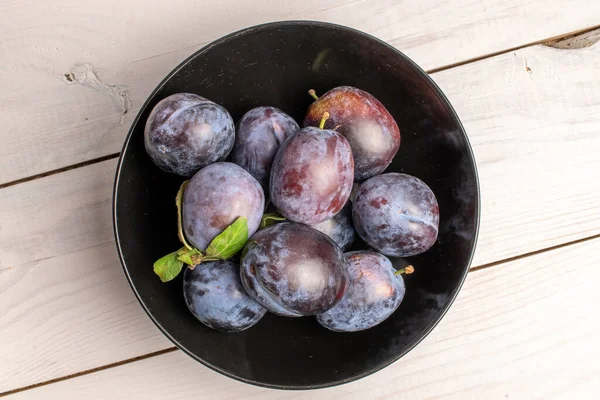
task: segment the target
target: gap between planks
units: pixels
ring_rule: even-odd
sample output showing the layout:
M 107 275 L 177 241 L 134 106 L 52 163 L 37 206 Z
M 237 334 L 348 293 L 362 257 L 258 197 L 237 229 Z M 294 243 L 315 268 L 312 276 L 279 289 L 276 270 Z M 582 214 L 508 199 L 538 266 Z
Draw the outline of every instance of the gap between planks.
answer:
M 576 38 L 581 35 L 585 35 L 589 33 L 600 29 L 600 25 L 594 25 L 596 26 L 589 27 L 575 31 L 536 41 L 517 46 L 500 51 L 487 54 L 462 61 L 426 71 L 427 73 L 431 74 L 468 64 L 480 61 L 489 58 L 508 53 L 525 48 L 538 45 L 550 45 L 563 40 Z
M 128 364 L 177 351 L 177 347 L 173 346 L 168 348 L 127 359 L 97 367 L 38 383 L 14 389 L 0 393 L 0 397 L 8 396 L 17 393 L 45 386 L 75 378 L 118 367 Z M 469 269 L 469 274 L 476 273 L 481 270 L 533 256 L 549 252 L 574 245 L 592 241 L 600 238 L 600 234 L 584 238 L 553 246 L 527 253 L 517 256 L 508 258 L 491 263 L 480 265 Z
M 63 381 L 98 372 L 128 364 L 157 356 L 164 355 L 179 349 L 176 347 L 170 347 L 165 349 L 149 353 L 135 357 L 108 364 L 83 371 L 71 374 L 46 381 L 0 393 L 0 397 L 5 397 L 17 393 Z
M 597 234 L 583 238 L 540 249 L 504 259 L 480 265 L 469 269 L 469 273 L 497 266 L 501 264 L 518 260 L 536 255 L 547 252 L 589 241 L 600 238 L 600 234 Z
M 508 53 L 525 48 L 538 45 L 548 45 L 554 47 L 556 43 L 566 39 L 570 40 L 575 39 L 581 35 L 586 35 L 597 30 L 600 32 L 600 25 L 596 25 L 591 27 L 586 28 L 551 37 L 502 50 L 497 52 L 489 53 L 478 57 L 472 58 L 459 62 L 428 70 L 425 73 L 432 74 L 451 69 Z M 100 157 L 48 171 L 43 173 L 37 174 L 0 184 L 0 189 L 12 186 L 68 171 L 78 168 L 87 166 L 104 161 L 119 157 L 120 153 L 114 153 Z M 566 50 L 569 48 L 563 48 Z

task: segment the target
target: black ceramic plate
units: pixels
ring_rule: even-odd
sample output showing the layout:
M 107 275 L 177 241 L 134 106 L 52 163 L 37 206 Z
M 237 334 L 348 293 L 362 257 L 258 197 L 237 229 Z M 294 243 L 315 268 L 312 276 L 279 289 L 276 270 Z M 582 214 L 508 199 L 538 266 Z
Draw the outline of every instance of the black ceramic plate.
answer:
M 479 211 L 479 191 L 474 157 L 462 125 L 447 99 L 426 73 L 396 49 L 377 39 L 356 30 L 326 23 L 294 21 L 255 26 L 232 34 L 216 41 L 192 55 L 165 78 L 142 107 L 127 137 L 118 166 L 114 196 L 114 222 L 117 245 L 126 276 L 144 309 L 166 336 L 185 352 L 208 367 L 241 381 L 274 388 L 299 389 L 326 387 L 351 381 L 375 372 L 397 360 L 423 339 L 441 319 L 455 298 L 466 276 L 477 238 Z M 221 333 L 202 326 L 185 307 L 181 277 L 164 285 L 153 272 L 152 265 L 156 259 L 180 247 L 176 232 L 176 213 L 174 198 L 182 179 L 168 175 L 154 166 L 145 151 L 143 141 L 144 124 L 153 106 L 164 97 L 179 92 L 197 93 L 226 107 L 236 121 L 249 109 L 262 105 L 276 106 L 300 121 L 312 100 L 306 91 L 312 87 L 320 94 L 338 85 L 351 85 L 368 91 L 380 100 L 396 119 L 402 134 L 401 148 L 388 170 L 412 174 L 426 182 L 436 194 L 440 208 L 440 238 L 430 250 L 409 260 L 417 271 L 406 279 L 406 297 L 395 314 L 376 328 L 357 333 L 334 333 L 323 328 L 312 318 L 289 319 L 267 314 L 255 327 L 240 333 Z

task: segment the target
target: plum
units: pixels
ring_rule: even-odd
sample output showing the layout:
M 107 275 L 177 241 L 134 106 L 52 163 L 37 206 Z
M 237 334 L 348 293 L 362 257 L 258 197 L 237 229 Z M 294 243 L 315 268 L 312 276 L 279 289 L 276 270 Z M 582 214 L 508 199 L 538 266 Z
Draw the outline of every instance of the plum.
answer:
M 153 162 L 163 170 L 173 174 L 188 177 L 205 166 L 215 162 L 224 160 L 230 152 L 234 144 L 235 130 L 233 121 L 226 109 L 219 105 L 198 95 L 187 93 L 178 93 L 167 97 L 159 102 L 153 109 L 146 122 L 144 134 L 144 141 L 146 150 Z
M 429 249 L 436 242 L 439 226 L 439 207 L 435 196 L 431 190 L 424 182 L 413 176 L 397 173 L 385 173 L 371 178 L 363 183 L 357 191 L 353 201 L 352 212 L 354 225 L 357 232 L 364 241 L 376 250 L 388 256 L 405 257 L 419 254 Z
M 262 186 L 264 190 L 268 193 L 270 171 L 273 159 L 280 145 L 300 128 L 293 118 L 275 107 L 257 107 L 247 112 L 238 123 L 236 129 L 237 133 L 232 154 L 232 160 L 251 174 Z
M 363 180 L 383 172 L 392 161 L 400 146 L 400 131 L 397 124 L 392 116 L 379 100 L 370 94 L 358 88 L 347 86 L 341 86 L 330 90 L 318 98 L 312 89 L 310 93 L 316 99 L 309 108 L 303 123 L 304 127 L 311 126 L 318 126 L 322 115 L 326 110 L 331 115 L 325 127 L 334 128 L 344 135 L 350 144 L 354 157 L 354 179 Z
M 315 225 L 312 225 L 312 227 L 324 233 L 334 240 L 335 243 L 343 250 L 347 250 L 353 243 L 356 237 L 356 233 L 352 224 L 351 203 L 348 202 L 341 211 L 332 218 Z
M 271 200 L 279 212 L 289 220 L 311 225 L 320 223 L 331 218 L 340 211 L 348 199 L 352 188 L 354 163 L 351 149 L 349 143 L 339 132 L 310 127 L 299 130 L 280 147 L 273 162 L 270 181 L 270 188 Z
M 400 275 L 395 275 L 396 271 L 389 260 L 384 256 L 378 253 L 369 251 L 358 251 L 345 253 L 349 283 L 346 292 L 340 301 L 332 308 L 316 317 L 319 323 L 330 330 L 342 332 L 353 332 L 368 329 L 379 324 L 388 318 L 399 306 L 404 298 L 405 287 L 403 279 Z
M 323 313 L 338 302 L 346 290 L 347 282 L 345 261 L 341 249 L 326 235 L 308 226 L 291 222 L 282 222 L 261 230 L 251 237 L 243 251 L 240 271 L 242 283 L 248 294 L 270 311 L 279 315 L 296 317 Z
M 263 317 L 266 312 L 264 308 L 246 293 L 240 280 L 239 267 L 233 260 L 222 260 L 205 262 L 193 269 L 185 268 L 183 280 L 185 302 L 192 314 L 201 322 L 209 327 L 217 330 L 231 332 L 244 330 L 254 325 Z
M 212 164 L 202 169 L 195 174 L 187 186 L 183 196 L 182 218 L 184 235 L 196 249 L 204 251 L 213 239 L 236 220 L 240 216 L 247 217 L 248 234 L 252 235 L 258 229 L 264 209 L 265 197 L 260 184 L 246 171 L 236 164 L 225 162 Z

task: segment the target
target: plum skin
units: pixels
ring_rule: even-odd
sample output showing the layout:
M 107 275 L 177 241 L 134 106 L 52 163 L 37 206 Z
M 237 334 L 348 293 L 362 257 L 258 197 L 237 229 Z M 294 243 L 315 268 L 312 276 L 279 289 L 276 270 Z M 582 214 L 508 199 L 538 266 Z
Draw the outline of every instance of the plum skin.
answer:
M 231 260 L 205 262 L 197 266 L 192 270 L 185 268 L 183 281 L 185 302 L 191 313 L 201 322 L 207 326 L 214 329 L 227 332 L 233 332 L 245 330 L 256 324 L 266 313 L 266 309 L 264 308 L 246 293 L 240 280 L 238 264 Z
M 349 143 L 342 135 L 332 130 L 324 130 L 310 127 L 299 130 L 280 147 L 273 162 L 270 181 L 270 188 L 271 200 L 279 212 L 289 220 L 311 225 L 320 223 L 331 218 L 339 212 L 348 200 L 352 189 L 354 174 L 354 161 Z
M 264 190 L 268 192 L 270 172 L 273 159 L 280 145 L 300 128 L 294 119 L 282 111 L 274 107 L 258 107 L 249 111 L 241 118 L 236 127 L 236 136 L 232 154 L 232 161 L 246 170 L 260 183 Z
M 144 137 L 145 148 L 153 163 L 166 172 L 186 177 L 190 176 L 203 167 L 212 163 L 224 160 L 228 155 L 233 147 L 235 136 L 235 128 L 232 118 L 225 108 L 209 100 L 197 95 L 189 93 L 177 93 L 162 99 L 152 110 L 145 124 Z
M 213 239 L 235 221 L 238 217 L 242 216 L 247 218 L 249 237 L 258 229 L 264 209 L 265 199 L 262 187 L 251 175 L 236 164 L 224 162 L 218 162 L 210 165 L 197 172 L 188 183 L 183 196 L 183 229 L 186 237 L 193 246 L 203 252 Z
M 357 88 L 348 86 L 340 86 L 330 90 L 313 102 L 309 108 L 303 122 L 303 126 L 318 126 L 322 116 L 325 111 L 329 112 L 330 116 L 325 125 L 326 128 L 335 128 L 346 137 L 353 151 L 355 167 L 354 178 L 360 181 L 376 175 L 384 171 L 392 161 L 399 149 L 401 140 L 400 130 L 394 118 L 378 99 L 367 92 Z
M 326 234 L 343 250 L 349 249 L 353 243 L 356 237 L 356 233 L 353 227 L 351 209 L 351 202 L 349 201 L 342 209 L 340 212 L 330 219 L 310 226 Z
M 352 208 L 353 222 L 357 232 L 371 247 L 385 255 L 399 257 L 405 257 L 419 254 L 429 249 L 437 240 L 439 225 L 439 208 L 436 197 L 428 186 L 416 177 L 398 173 L 385 173 L 371 178 L 363 183 L 356 193 Z
M 345 294 L 340 301 L 332 308 L 316 317 L 318 322 L 323 326 L 331 330 L 341 332 L 354 332 L 369 329 L 384 321 L 397 310 L 405 295 L 405 286 L 402 276 L 394 276 L 395 271 L 389 259 L 379 253 L 368 251 L 345 252 L 347 265 L 349 284 Z
M 240 271 L 242 283 L 247 292 L 272 313 L 294 317 L 319 314 L 329 309 L 341 299 L 347 287 L 346 269 L 342 251 L 328 236 L 308 226 L 291 222 L 282 222 L 261 230 L 251 237 L 243 250 Z

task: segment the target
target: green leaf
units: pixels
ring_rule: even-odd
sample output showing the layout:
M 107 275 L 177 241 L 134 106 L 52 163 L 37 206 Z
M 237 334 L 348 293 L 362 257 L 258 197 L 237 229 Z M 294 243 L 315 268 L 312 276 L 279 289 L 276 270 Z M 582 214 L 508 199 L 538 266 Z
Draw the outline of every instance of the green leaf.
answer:
M 247 219 L 244 217 L 239 217 L 235 222 L 228 227 L 220 234 L 212 240 L 205 252 L 205 258 L 224 260 L 230 258 L 243 248 L 248 239 L 248 232 Z
M 192 253 L 188 252 L 185 252 L 177 257 L 178 260 L 188 265 L 194 265 L 193 262 L 192 257 Z
M 181 271 L 183 267 L 183 262 L 178 259 L 178 250 L 165 256 L 161 258 L 154 263 L 154 272 L 158 275 L 162 282 L 167 282 L 175 278 Z
M 279 221 L 285 221 L 286 219 L 282 216 L 276 213 L 264 213 L 262 217 L 259 227 L 259 229 L 262 229 L 266 227 L 274 224 Z
M 183 232 L 182 215 L 182 210 L 183 196 L 186 188 L 190 180 L 185 180 L 181 185 L 177 193 L 176 198 L 177 213 L 178 233 L 178 237 L 181 242 L 188 250 L 192 250 L 193 248 L 186 240 L 185 236 Z

